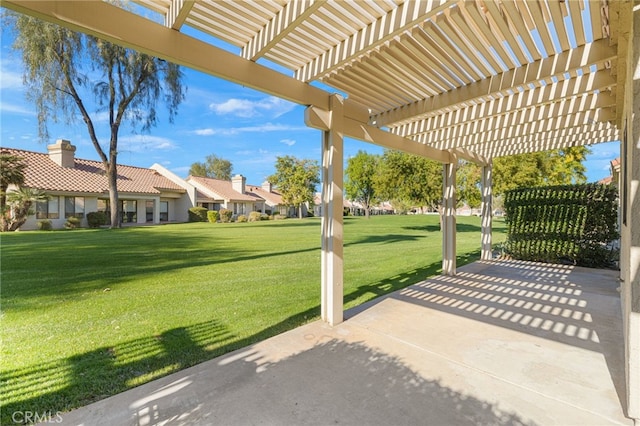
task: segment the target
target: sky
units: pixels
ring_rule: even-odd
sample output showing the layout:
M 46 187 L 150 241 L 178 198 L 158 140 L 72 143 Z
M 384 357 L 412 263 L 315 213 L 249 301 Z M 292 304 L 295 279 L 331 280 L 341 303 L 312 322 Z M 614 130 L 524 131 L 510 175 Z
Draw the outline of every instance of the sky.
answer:
M 243 174 L 249 184 L 259 185 L 275 172 L 276 157 L 286 155 L 321 161 L 321 131 L 306 127 L 304 123 L 304 107 L 183 67 L 183 85 L 187 87 L 185 100 L 180 105 L 173 123 L 169 122 L 165 107 L 159 103 L 159 124 L 144 135 L 125 126 L 120 129 L 118 163 L 146 168 L 157 163 L 186 179 L 191 164 L 204 161 L 207 155 L 214 154 L 232 162 L 234 174 Z M 11 48 L 13 35 L 3 30 L 1 40 L 0 63 L 0 146 L 46 153 L 46 146 L 58 139 L 66 139 L 76 146 L 76 158 L 99 160 L 82 119 L 70 124 L 48 122 L 50 139 L 42 142 L 38 136 L 38 124 L 34 106 L 26 98 L 26 92 L 22 82 L 22 64 L 19 54 Z M 595 182 L 609 175 L 610 161 L 619 156 L 619 142 L 594 145 L 585 163 L 588 182 Z M 345 161 L 360 150 L 375 154 L 383 153 L 381 147 L 351 139 L 345 139 L 344 152 Z M 108 141 L 109 133 L 106 113 L 90 107 L 100 140 Z

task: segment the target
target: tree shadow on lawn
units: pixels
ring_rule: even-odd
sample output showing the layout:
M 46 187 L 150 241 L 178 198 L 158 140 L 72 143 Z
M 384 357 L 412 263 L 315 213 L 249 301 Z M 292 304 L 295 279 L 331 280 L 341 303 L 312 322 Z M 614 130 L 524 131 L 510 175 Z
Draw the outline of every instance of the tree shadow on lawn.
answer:
M 21 301 L 26 301 L 30 297 L 40 297 L 49 295 L 66 296 L 104 290 L 134 280 L 139 276 L 167 272 L 175 272 L 182 269 L 262 259 L 316 251 L 320 252 L 320 245 L 307 248 L 297 248 L 276 252 L 262 248 L 254 250 L 224 246 L 220 238 L 214 241 L 209 237 L 196 237 L 191 234 L 187 237 L 167 239 L 160 234 L 144 235 L 143 243 L 135 244 L 133 238 L 119 249 L 97 245 L 76 250 L 70 249 L 64 253 L 56 252 L 54 264 L 47 264 L 46 258 L 41 262 L 28 262 L 24 269 L 15 271 L 5 267 L 3 274 L 3 291 L 2 298 L 6 308 L 13 310 L 21 309 Z M 35 274 L 42 276 L 41 280 L 25 285 L 20 276 L 25 274 L 31 277 Z M 211 241 L 211 250 L 203 250 L 201 245 L 193 243 L 196 239 Z M 19 250 L 11 252 L 11 257 L 18 258 L 24 250 Z M 3 262 L 6 266 L 10 261 L 3 252 Z M 114 253 L 105 259 L 105 253 Z
M 432 225 L 408 226 L 401 227 L 402 229 L 411 230 L 425 231 L 430 232 L 439 232 L 441 231 L 439 223 Z M 456 225 L 456 231 L 460 233 L 471 232 L 481 232 L 481 226 L 470 224 L 461 223 L 457 222 Z
M 147 382 L 255 343 L 284 332 L 319 318 L 320 306 L 316 306 L 295 314 L 248 337 L 237 339 L 221 321 L 215 320 L 184 327 L 178 327 L 164 332 L 157 336 L 149 336 L 97 349 L 71 357 L 29 367 L 7 371 L 0 373 L 0 400 L 2 404 L 0 424 L 12 424 L 12 413 L 29 411 L 38 413 L 64 411 L 83 406 Z M 358 300 L 365 304 L 349 310 L 347 315 L 351 316 L 369 306 L 379 297 L 424 280 L 438 273 L 441 266 L 440 261 L 357 288 L 343 296 L 345 305 Z M 458 258 L 462 262 L 469 262 L 468 258 Z M 479 256 L 479 251 L 468 256 Z M 37 391 L 39 396 L 29 396 Z

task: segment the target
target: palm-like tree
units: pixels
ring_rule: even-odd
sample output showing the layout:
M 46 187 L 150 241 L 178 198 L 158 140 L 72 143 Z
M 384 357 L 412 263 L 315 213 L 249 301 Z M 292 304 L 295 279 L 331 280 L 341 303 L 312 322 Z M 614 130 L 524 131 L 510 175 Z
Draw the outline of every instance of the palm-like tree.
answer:
M 8 231 L 14 231 L 21 227 L 25 223 L 29 216 L 35 214 L 35 212 L 32 208 L 35 203 L 48 200 L 49 196 L 42 191 L 37 189 L 20 187 L 16 190 L 12 191 L 7 194 L 7 201 L 13 208 L 13 216 L 5 219 Z
M 22 160 L 22 158 L 7 152 L 0 152 L 0 231 L 4 231 L 8 230 L 7 213 L 8 215 L 7 200 L 7 190 L 10 185 L 20 186 L 24 184 L 25 177 L 24 172 L 26 165 Z

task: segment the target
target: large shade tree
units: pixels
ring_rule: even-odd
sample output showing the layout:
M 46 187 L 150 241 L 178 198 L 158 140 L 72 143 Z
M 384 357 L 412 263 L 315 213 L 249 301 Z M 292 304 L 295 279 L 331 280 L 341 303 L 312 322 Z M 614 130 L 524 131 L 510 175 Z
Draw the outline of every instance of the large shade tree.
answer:
M 62 118 L 68 125 L 80 118 L 86 127 L 90 139 L 104 166 L 108 183 L 111 214 L 111 227 L 120 227 L 117 181 L 118 134 L 123 123 L 128 123 L 132 129 L 147 132 L 158 122 L 157 106 L 160 100 L 167 106 L 170 120 L 176 115 L 178 106 L 184 98 L 181 69 L 177 65 L 86 35 L 24 15 L 9 13 L 2 18 L 16 29 L 14 48 L 21 52 L 24 65 L 24 80 L 27 96 L 35 105 L 38 118 L 40 139 L 49 140 L 47 125 L 48 121 L 58 122 Z M 98 128 L 102 116 L 107 116 L 105 129 Z M 100 138 L 101 132 L 109 135 Z
M 317 161 L 306 159 L 301 159 L 291 156 L 282 156 L 277 158 L 275 166 L 276 172 L 267 179 L 281 192 L 284 203 L 293 206 L 298 209 L 300 218 L 302 218 L 302 205 L 307 202 L 312 203 L 315 195 L 316 187 L 320 182 L 319 174 L 320 168 Z
M 438 209 L 442 200 L 442 165 L 435 161 L 422 157 L 393 150 L 386 150 L 382 156 L 381 165 L 376 180 L 376 187 L 380 195 L 385 199 L 401 201 L 419 207 L 428 206 L 433 209 Z
M 231 178 L 233 167 L 231 162 L 214 154 L 211 154 L 206 157 L 204 162 L 196 162 L 191 165 L 189 174 L 193 176 L 198 176 L 226 180 L 231 180 Z
M 363 151 L 359 151 L 356 155 L 348 159 L 347 166 L 345 172 L 345 193 L 348 199 L 359 202 L 364 206 L 366 218 L 369 218 L 371 205 L 379 200 L 375 182 L 379 167 L 380 159 L 380 155 L 369 154 Z

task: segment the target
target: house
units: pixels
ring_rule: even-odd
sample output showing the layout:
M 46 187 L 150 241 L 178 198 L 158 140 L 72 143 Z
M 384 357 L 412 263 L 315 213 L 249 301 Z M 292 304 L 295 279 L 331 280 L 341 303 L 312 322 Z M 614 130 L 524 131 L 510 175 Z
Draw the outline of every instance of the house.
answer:
M 81 226 L 88 226 L 86 217 L 87 213 L 101 211 L 110 212 L 108 185 L 105 169 L 102 162 L 75 158 L 76 147 L 66 140 L 57 140 L 55 144 L 48 145 L 48 153 L 41 153 L 10 148 L 2 148 L 2 152 L 19 157 L 26 165 L 24 187 L 42 190 L 50 197 L 48 201 L 37 203 L 35 215 L 31 216 L 21 228 L 25 230 L 36 229 L 38 220 L 51 220 L 53 228 L 63 228 L 67 218 L 74 216 L 81 219 Z M 118 164 L 118 176 L 117 181 L 122 222 L 140 224 L 188 221 L 188 208 L 196 203 L 196 189 L 160 165 L 156 164 L 149 169 Z M 14 189 L 10 185 L 8 192 Z
M 231 181 L 197 176 L 189 176 L 186 181 L 197 189 L 197 206 L 203 207 L 212 210 L 219 211 L 222 209 L 227 209 L 232 211 L 234 215 L 246 215 L 252 211 L 262 211 L 264 200 L 252 194 L 246 193 L 246 178 L 241 175 L 235 175 Z
M 279 214 L 285 216 L 294 216 L 296 212 L 294 208 L 284 204 L 282 196 L 278 191 L 274 190 L 269 182 L 265 182 L 260 186 L 246 185 L 246 177 L 238 174 L 232 177 L 231 181 L 197 176 L 189 176 L 186 181 L 197 189 L 197 205 L 212 210 L 218 211 L 222 209 L 227 209 L 232 211 L 234 215 L 246 215 L 253 211 L 269 214 Z
M 274 190 L 271 183 L 266 180 L 260 187 L 252 185 L 247 185 L 247 191 L 252 194 L 264 200 L 263 205 L 264 210 L 260 210 L 264 213 L 271 214 L 275 214 L 277 213 L 283 216 L 292 217 L 296 215 L 296 211 L 294 207 L 285 204 L 281 193 L 276 190 Z

